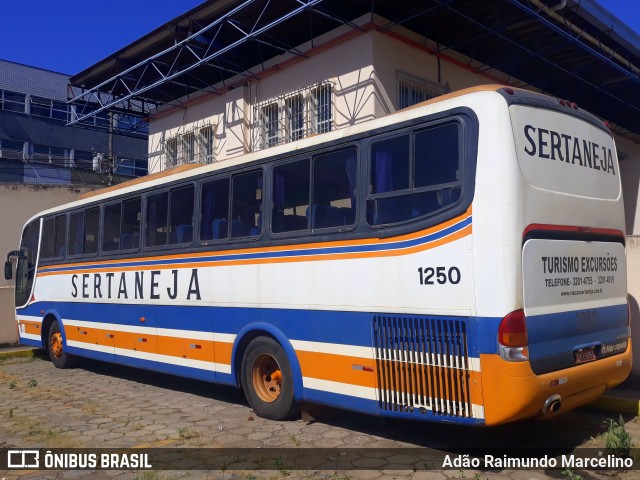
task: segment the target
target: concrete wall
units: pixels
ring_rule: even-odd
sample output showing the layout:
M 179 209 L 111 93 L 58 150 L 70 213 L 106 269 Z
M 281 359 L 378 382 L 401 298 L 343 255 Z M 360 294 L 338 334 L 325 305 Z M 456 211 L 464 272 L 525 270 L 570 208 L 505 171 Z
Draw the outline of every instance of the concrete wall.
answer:
M 80 193 L 93 189 L 85 187 L 79 188 L 60 186 L 10 185 L 0 184 L 0 223 L 1 227 L 0 242 L 0 256 L 4 264 L 7 252 L 18 248 L 22 229 L 28 218 L 38 212 L 76 199 Z M 3 274 L 0 280 L 0 344 L 11 344 L 17 342 L 17 333 L 15 325 L 14 294 L 14 280 L 6 281 Z
M 629 383 L 635 386 L 640 386 L 640 254 L 640 210 L 639 206 L 640 198 L 639 192 L 640 188 L 640 145 L 624 136 L 616 135 L 616 144 L 620 161 L 620 171 L 624 198 L 627 241 L 626 245 L 627 255 L 627 272 L 632 334 L 632 346 L 634 351 L 633 360 L 634 364 Z
M 633 360 L 633 369 L 630 377 L 629 382 L 640 387 L 640 236 L 627 236 L 627 260 L 628 294 L 630 307 L 632 336 Z

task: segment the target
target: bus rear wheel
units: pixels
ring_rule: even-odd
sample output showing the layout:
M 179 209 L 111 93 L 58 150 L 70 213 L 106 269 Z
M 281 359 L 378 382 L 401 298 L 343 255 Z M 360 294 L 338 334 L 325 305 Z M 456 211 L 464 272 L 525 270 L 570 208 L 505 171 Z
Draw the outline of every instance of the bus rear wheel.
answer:
M 75 358 L 65 351 L 61 332 L 57 319 L 50 326 L 48 334 L 47 349 L 50 358 L 55 367 L 63 369 L 65 368 L 69 368 L 73 365 Z
M 250 406 L 256 414 L 267 419 L 280 420 L 288 418 L 299 412 L 299 403 L 295 401 L 293 387 L 293 374 L 285 352 L 281 345 L 271 337 L 258 337 L 250 342 L 245 351 L 242 362 L 242 383 L 245 395 Z

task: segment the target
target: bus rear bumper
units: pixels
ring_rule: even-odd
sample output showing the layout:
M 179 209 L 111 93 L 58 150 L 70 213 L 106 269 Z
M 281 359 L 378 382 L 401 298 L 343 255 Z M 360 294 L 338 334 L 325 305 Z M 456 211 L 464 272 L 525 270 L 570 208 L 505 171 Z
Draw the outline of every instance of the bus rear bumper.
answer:
M 480 354 L 484 407 L 486 425 L 495 425 L 541 415 L 548 399 L 558 395 L 560 404 L 555 412 L 548 408 L 545 416 L 552 416 L 586 404 L 596 399 L 605 391 L 623 382 L 631 371 L 632 362 L 631 341 L 626 352 L 592 362 L 553 372 L 537 375 L 532 371 L 529 362 L 508 362 L 493 354 Z

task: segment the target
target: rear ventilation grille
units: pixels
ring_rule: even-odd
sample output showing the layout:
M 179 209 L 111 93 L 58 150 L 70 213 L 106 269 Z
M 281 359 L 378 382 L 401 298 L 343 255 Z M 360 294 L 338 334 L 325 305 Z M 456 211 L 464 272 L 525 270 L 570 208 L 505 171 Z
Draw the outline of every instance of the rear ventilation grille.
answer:
M 379 408 L 384 411 L 433 413 L 433 415 L 457 417 L 472 417 L 469 388 L 469 364 L 467 344 L 466 321 L 435 318 L 396 316 L 373 316 L 373 329 L 378 385 Z

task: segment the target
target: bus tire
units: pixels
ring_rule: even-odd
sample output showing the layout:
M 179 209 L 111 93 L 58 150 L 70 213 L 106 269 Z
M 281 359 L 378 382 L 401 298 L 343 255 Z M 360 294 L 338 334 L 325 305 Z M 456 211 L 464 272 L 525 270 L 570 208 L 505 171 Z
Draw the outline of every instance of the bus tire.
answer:
M 286 353 L 280 344 L 274 338 L 261 336 L 252 340 L 247 347 L 243 356 L 241 373 L 242 377 L 242 384 L 246 399 L 253 410 L 260 417 L 275 420 L 282 420 L 293 416 L 299 413 L 301 407 L 294 397 L 293 374 Z
M 75 362 L 75 358 L 64 350 L 64 344 L 59 324 L 57 320 L 54 320 L 51 325 L 47 337 L 47 351 L 51 360 L 55 367 L 63 369 L 72 367 Z

